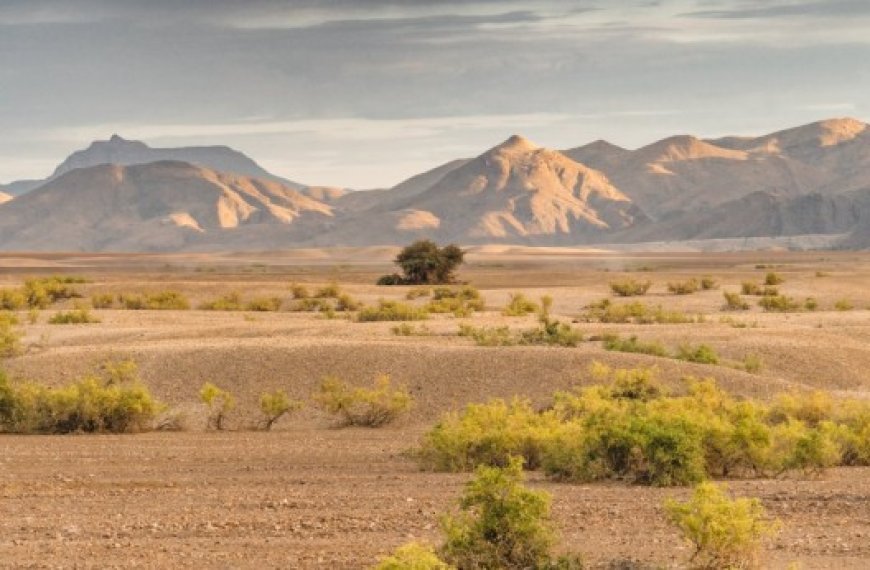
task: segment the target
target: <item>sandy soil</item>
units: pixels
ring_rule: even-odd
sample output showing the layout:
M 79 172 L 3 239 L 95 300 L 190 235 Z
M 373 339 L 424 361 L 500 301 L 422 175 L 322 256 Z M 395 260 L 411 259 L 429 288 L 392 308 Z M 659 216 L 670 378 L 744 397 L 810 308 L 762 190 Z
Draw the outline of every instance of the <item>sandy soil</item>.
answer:
M 734 362 L 753 352 L 765 363 L 760 374 L 638 355 L 607 353 L 594 341 L 572 349 L 532 347 L 483 348 L 455 335 L 459 320 L 439 315 L 426 323 L 432 336 L 395 337 L 388 322 L 366 324 L 293 313 L 252 313 L 96 311 L 100 324 L 68 326 L 47 325 L 48 310 L 25 328 L 25 353 L 4 363 L 11 374 L 57 384 L 85 373 L 107 357 L 134 358 L 145 381 L 163 401 L 188 412 L 193 431 L 122 436 L 0 436 L 0 567 L 226 567 L 363 568 L 409 538 L 438 539 L 437 518 L 455 502 L 468 475 L 422 473 L 402 454 L 443 411 L 495 396 L 525 395 L 545 405 L 553 391 L 588 381 L 587 366 L 597 360 L 620 366 L 656 365 L 665 381 L 678 388 L 684 375 L 712 376 L 734 393 L 764 398 L 788 388 L 822 388 L 857 397 L 870 396 L 870 255 L 853 253 L 613 254 L 577 250 L 477 249 L 461 277 L 482 289 L 490 310 L 469 320 L 475 324 L 505 324 L 518 329 L 533 326 L 533 318 L 505 318 L 498 311 L 512 291 L 552 295 L 560 318 L 578 319 L 585 304 L 609 296 L 609 281 L 626 273 L 655 282 L 645 302 L 705 315 L 704 323 L 688 325 L 575 325 L 588 335 L 614 331 L 675 346 L 682 342 L 706 342 Z M 12 256 L 0 258 L 0 286 L 19 284 L 25 276 L 58 273 L 81 274 L 92 279 L 82 293 L 180 290 L 196 303 L 236 289 L 246 296 L 287 295 L 290 281 L 318 284 L 336 280 L 353 295 L 367 302 L 404 296 L 404 289 L 372 287 L 373 278 L 388 271 L 393 249 L 317 250 L 238 255 L 141 256 L 91 255 Z M 773 569 L 795 560 L 805 569 L 870 567 L 870 469 L 836 469 L 817 479 L 731 482 L 736 494 L 758 496 L 783 523 L 783 531 L 765 552 Z M 615 485 L 553 485 L 532 473 L 531 483 L 554 494 L 554 514 L 564 549 L 581 552 L 600 568 L 619 560 L 682 568 L 690 552 L 661 516 L 661 501 L 687 492 Z M 256 397 L 266 389 L 283 388 L 296 398 L 307 399 L 325 373 L 362 384 L 384 372 L 413 391 L 417 407 L 411 418 L 383 430 L 333 429 L 329 419 L 309 407 L 265 434 L 243 430 L 256 418 Z M 753 310 L 737 314 L 723 313 L 721 290 L 679 297 L 666 294 L 666 282 L 710 274 L 728 291 L 772 269 L 786 277 L 781 291 L 796 298 L 816 297 L 818 312 L 781 315 Z M 203 433 L 196 393 L 205 380 L 232 390 L 240 403 L 227 433 Z M 838 299 L 850 299 L 854 311 L 831 310 Z M 748 325 L 738 329 L 723 316 Z

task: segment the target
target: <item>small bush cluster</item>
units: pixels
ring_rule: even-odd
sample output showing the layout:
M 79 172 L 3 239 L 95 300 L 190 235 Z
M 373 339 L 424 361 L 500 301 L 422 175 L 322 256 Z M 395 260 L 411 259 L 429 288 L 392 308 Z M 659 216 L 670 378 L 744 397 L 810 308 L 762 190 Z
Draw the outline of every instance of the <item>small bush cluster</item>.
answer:
M 605 350 L 632 353 L 637 353 L 663 357 L 668 357 L 670 352 L 660 343 L 656 341 L 645 342 L 638 340 L 637 336 L 633 335 L 627 338 L 623 338 L 618 335 L 612 334 L 602 336 Z
M 340 288 L 336 283 L 330 283 L 315 290 L 312 295 L 304 286 L 292 285 L 294 301 L 288 309 L 295 312 L 319 312 L 330 318 L 338 312 L 350 312 L 360 310 L 362 304 Z
M 259 403 L 263 418 L 260 424 L 260 428 L 268 432 L 278 420 L 287 414 L 302 408 L 302 402 L 290 399 L 286 392 L 282 390 L 277 390 L 273 392 L 268 392 L 261 394 Z
M 713 380 L 687 379 L 688 393 L 677 397 L 665 392 L 650 369 L 616 370 L 597 364 L 592 375 L 606 383 L 554 395 L 554 405 L 543 411 L 537 411 L 526 401 L 505 402 L 501 400 L 469 405 L 460 412 L 447 413 L 424 437 L 417 456 L 423 467 L 445 471 L 465 471 L 480 465 L 506 466 L 512 456 L 523 457 L 529 470 L 540 466 L 553 479 L 572 481 L 620 479 L 636 483 L 661 486 L 694 484 L 708 477 L 772 477 L 791 470 L 814 472 L 835 465 L 864 465 L 870 463 L 870 404 L 863 401 L 834 401 L 828 396 L 797 394 L 783 395 L 771 405 L 752 400 L 737 400 L 719 389 Z
M 70 311 L 60 311 L 51 316 L 48 321 L 49 324 L 82 324 L 99 323 L 100 320 L 92 316 L 88 310 L 83 308 L 78 308 Z
M 12 433 L 43 433 L 104 432 L 119 433 L 152 429 L 155 417 L 163 407 L 135 377 L 135 365 L 118 368 L 109 368 L 116 373 L 89 376 L 63 387 L 53 388 L 30 382 L 11 382 L 4 373 L 0 373 L 0 431 Z
M 725 304 L 722 310 L 737 311 L 750 310 L 750 304 L 743 299 L 738 293 L 734 292 L 723 291 L 723 295 L 725 300 Z
M 429 328 L 424 325 L 418 327 L 407 323 L 401 323 L 401 324 L 391 327 L 391 332 L 397 336 L 430 336 L 434 334 Z
M 669 282 L 667 285 L 668 291 L 676 295 L 686 295 L 695 293 L 701 289 L 701 283 L 695 277 L 688 280 L 680 282 Z
M 610 287 L 613 293 L 619 296 L 627 297 L 632 296 L 641 296 L 647 293 L 652 284 L 650 280 L 641 281 L 628 277 L 610 283 Z
M 199 307 L 200 310 L 217 311 L 246 311 L 269 312 L 279 311 L 283 303 L 282 299 L 278 297 L 266 297 L 254 298 L 246 302 L 242 300 L 241 295 L 237 292 L 231 292 L 214 300 L 202 303 Z
M 459 336 L 472 338 L 478 346 L 544 345 L 568 347 L 573 347 L 583 341 L 583 335 L 568 324 L 550 317 L 549 310 L 552 300 L 548 297 L 543 297 L 540 306 L 537 327 L 513 333 L 508 326 L 492 327 L 477 327 L 467 324 L 461 324 L 459 330 Z
M 122 308 L 129 310 L 186 310 L 190 309 L 190 304 L 185 295 L 175 291 L 163 291 L 146 294 L 122 294 L 118 295 L 118 300 Z
M 437 287 L 432 290 L 432 299 L 424 308 L 431 313 L 451 313 L 457 317 L 468 317 L 476 311 L 482 311 L 485 307 L 485 301 L 476 288 L 469 286 L 463 286 L 459 288 L 441 287 Z
M 846 299 L 839 299 L 834 303 L 834 308 L 839 311 L 848 311 L 853 310 L 854 306 L 850 300 Z
M 20 310 L 26 308 L 44 309 L 56 302 L 62 300 L 81 297 L 80 293 L 71 285 L 87 283 L 87 279 L 70 276 L 50 276 L 52 277 L 27 279 L 22 288 L 6 288 L 0 289 L 0 310 Z
M 235 408 L 236 403 L 235 398 L 230 392 L 226 391 L 207 381 L 200 389 L 199 396 L 202 403 L 206 405 L 208 411 L 207 420 L 207 429 L 223 430 L 225 427 L 226 416 Z
M 779 289 L 775 286 L 765 285 L 763 286 L 756 283 L 747 281 L 741 284 L 741 292 L 743 295 L 758 296 L 774 296 L 779 295 Z
M 341 426 L 379 427 L 391 423 L 409 411 L 413 405 L 413 399 L 408 391 L 403 388 L 393 389 L 389 376 L 384 375 L 376 379 L 374 388 L 353 388 L 338 378 L 332 377 L 323 378 L 318 392 L 314 397 L 315 402 L 326 412 L 337 417 Z
M 787 312 L 796 311 L 801 308 L 801 304 L 792 298 L 784 295 L 764 295 L 759 301 L 759 305 L 767 312 Z
M 113 309 L 115 302 L 115 295 L 108 293 L 100 293 L 94 294 L 91 298 L 91 304 L 94 309 Z
M 785 282 L 785 279 L 779 274 L 775 272 L 768 272 L 765 277 L 764 284 L 767 286 L 776 286 L 781 284 Z
M 681 324 L 699 322 L 703 320 L 702 316 L 694 317 L 678 311 L 666 310 L 659 306 L 651 306 L 638 301 L 621 304 L 613 303 L 609 298 L 589 305 L 583 317 L 587 322 L 649 324 Z
M 518 344 L 517 338 L 508 326 L 488 327 L 476 327 L 466 323 L 460 323 L 458 336 L 471 338 L 479 346 L 512 346 Z
M 426 309 L 403 303 L 396 301 L 383 300 L 379 300 L 378 306 L 366 307 L 360 310 L 357 316 L 358 322 L 387 321 L 408 321 L 425 320 L 429 318 L 429 313 Z

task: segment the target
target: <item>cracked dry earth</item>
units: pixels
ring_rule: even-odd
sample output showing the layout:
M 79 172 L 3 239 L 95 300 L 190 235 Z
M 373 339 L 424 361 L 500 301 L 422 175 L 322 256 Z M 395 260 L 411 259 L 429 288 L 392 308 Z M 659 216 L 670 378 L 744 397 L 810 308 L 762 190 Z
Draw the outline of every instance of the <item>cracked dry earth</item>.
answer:
M 676 343 L 706 341 L 726 358 L 738 360 L 750 349 L 766 364 L 759 374 L 638 355 L 604 352 L 599 343 L 583 343 L 575 349 L 532 347 L 479 348 L 456 336 L 457 319 L 440 315 L 426 322 L 433 336 L 395 337 L 388 323 L 355 323 L 286 312 L 270 314 L 96 310 L 100 324 L 52 327 L 43 314 L 36 324 L 25 324 L 25 353 L 4 363 L 9 374 L 57 385 L 82 375 L 107 357 L 133 358 L 156 397 L 191 414 L 191 431 L 126 435 L 0 436 L 0 568 L 368 568 L 397 546 L 412 539 L 439 542 L 438 518 L 453 507 L 469 475 L 421 472 L 405 454 L 444 411 L 493 397 L 525 396 L 544 406 L 555 391 L 589 381 L 583 373 L 594 359 L 616 366 L 657 365 L 663 380 L 676 386 L 683 375 L 712 376 L 733 393 L 762 398 L 789 388 L 821 388 L 857 397 L 870 395 L 870 260 L 866 254 L 716 254 L 630 258 L 600 255 L 473 253 L 463 277 L 482 288 L 489 310 L 470 319 L 475 324 L 531 327 L 535 320 L 503 318 L 498 311 L 511 291 L 553 295 L 559 317 L 577 320 L 582 306 L 605 296 L 614 271 L 642 265 L 655 286 L 645 301 L 705 316 L 705 322 L 688 325 L 575 325 L 589 335 L 610 331 Z M 289 281 L 324 283 L 336 278 L 354 296 L 370 303 L 382 296 L 402 299 L 404 291 L 372 287 L 374 276 L 389 271 L 389 253 L 372 251 L 373 264 L 353 265 L 338 252 L 319 252 L 313 265 L 310 256 L 158 258 L 50 256 L 0 263 L 5 287 L 35 273 L 77 273 L 91 278 L 82 293 L 180 289 L 196 303 L 236 289 L 247 295 L 286 295 Z M 765 568 L 864 570 L 870 567 L 870 468 L 837 468 L 818 476 L 728 482 L 734 495 L 758 497 L 783 528 L 764 548 Z M 664 518 L 661 506 L 666 497 L 686 498 L 688 489 L 657 489 L 614 483 L 580 485 L 552 483 L 532 472 L 528 484 L 550 492 L 562 550 L 582 553 L 592 568 L 686 568 L 691 551 Z M 324 374 L 336 374 L 354 383 L 365 383 L 381 372 L 410 388 L 417 405 L 411 417 L 397 425 L 377 430 L 332 428 L 330 420 L 309 407 L 265 433 L 246 431 L 260 392 L 282 387 L 294 398 L 307 400 Z M 761 275 L 755 264 L 777 263 L 787 295 L 817 297 L 819 312 L 779 315 L 753 310 L 735 316 L 721 313 L 721 290 L 680 297 L 663 294 L 664 282 L 711 273 L 729 290 Z M 196 393 L 205 380 L 230 388 L 240 402 L 228 432 L 203 432 Z M 851 299 L 857 309 L 844 313 L 828 309 L 843 296 Z M 721 319 L 724 315 L 748 324 L 743 329 Z

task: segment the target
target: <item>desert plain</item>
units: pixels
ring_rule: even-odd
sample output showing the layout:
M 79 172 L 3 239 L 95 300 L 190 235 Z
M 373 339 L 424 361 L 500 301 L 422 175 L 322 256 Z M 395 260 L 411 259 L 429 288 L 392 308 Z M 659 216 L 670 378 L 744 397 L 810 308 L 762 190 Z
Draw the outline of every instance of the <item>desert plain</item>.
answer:
M 470 250 L 458 278 L 481 290 L 487 309 L 466 318 L 435 314 L 423 322 L 427 335 L 396 336 L 391 322 L 363 323 L 306 312 L 201 311 L 198 304 L 235 291 L 246 297 L 278 296 L 289 301 L 291 282 L 316 287 L 334 282 L 356 299 L 371 305 L 381 298 L 403 300 L 409 288 L 374 286 L 377 276 L 393 271 L 391 261 L 398 248 L 318 249 L 236 254 L 8 254 L 0 258 L 0 286 L 15 286 L 33 276 L 74 275 L 89 281 L 77 286 L 86 301 L 92 294 L 179 291 L 190 299 L 193 311 L 93 310 L 100 323 L 52 326 L 47 318 L 65 304 L 41 312 L 32 324 L 22 313 L 23 351 L 2 364 L 9 375 L 60 385 L 80 377 L 107 359 L 131 359 L 156 397 L 185 416 L 185 431 L 116 435 L 0 436 L 0 567 L 51 568 L 368 568 L 399 545 L 412 540 L 439 542 L 439 517 L 453 507 L 470 475 L 423 472 L 407 453 L 443 413 L 492 398 L 526 397 L 543 408 L 555 392 L 590 383 L 589 366 L 596 361 L 616 367 L 655 366 L 663 382 L 678 389 L 684 376 L 711 377 L 732 394 L 766 400 L 783 391 L 820 389 L 851 398 L 870 398 L 870 255 L 866 252 L 613 252 L 575 249 L 479 246 Z M 767 568 L 859 570 L 870 567 L 870 468 L 852 467 L 775 478 L 728 481 L 734 495 L 758 497 L 783 528 L 764 548 Z M 652 488 L 617 482 L 586 484 L 555 483 L 531 472 L 528 484 L 551 493 L 560 550 L 581 553 L 592 568 L 682 568 L 692 551 L 663 515 L 663 500 L 688 496 L 687 488 Z M 505 317 L 500 312 L 513 292 L 553 297 L 553 315 L 591 337 L 613 332 L 674 346 L 687 342 L 709 344 L 722 357 L 724 365 L 697 364 L 653 356 L 604 351 L 601 342 L 585 341 L 576 347 L 480 346 L 457 334 L 459 322 L 521 329 L 535 326 L 535 317 Z M 309 402 L 324 375 L 335 375 L 354 385 L 366 384 L 385 373 L 414 396 L 414 411 L 397 423 L 377 429 L 341 428 Z M 612 296 L 608 283 L 625 275 L 653 282 L 643 302 L 704 317 L 691 324 L 612 324 L 584 321 L 585 306 Z M 785 278 L 779 290 L 796 299 L 815 298 L 816 311 L 766 313 L 754 303 L 748 311 L 723 311 L 723 291 L 738 291 L 743 281 L 759 281 L 771 270 Z M 265 432 L 251 430 L 261 392 L 280 389 L 309 404 Z M 238 402 L 225 431 L 207 431 L 198 392 L 205 381 L 233 392 Z M 707 275 L 714 277 L 718 288 L 689 295 L 670 295 L 666 283 Z M 762 363 L 751 373 L 726 363 L 740 363 L 751 353 Z

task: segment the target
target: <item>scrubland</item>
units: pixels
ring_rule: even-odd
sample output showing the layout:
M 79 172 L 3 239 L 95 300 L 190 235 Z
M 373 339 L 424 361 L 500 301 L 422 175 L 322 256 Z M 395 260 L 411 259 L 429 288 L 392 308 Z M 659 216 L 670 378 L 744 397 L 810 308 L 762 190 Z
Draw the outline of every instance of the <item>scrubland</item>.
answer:
M 8 384 L 30 395 L 27 419 L 2 435 L 0 564 L 15 566 L 109 566 L 367 568 L 409 541 L 439 542 L 440 517 L 453 509 L 475 465 L 507 465 L 512 454 L 526 457 L 528 487 L 551 493 L 556 554 L 577 553 L 592 568 L 689 568 L 692 549 L 667 517 L 666 501 L 687 499 L 699 480 L 727 481 L 732 496 L 757 498 L 780 529 L 763 544 L 764 568 L 866 568 L 870 561 L 870 468 L 860 454 L 868 437 L 857 410 L 870 401 L 870 255 L 857 253 L 614 254 L 566 250 L 483 247 L 472 250 L 455 287 L 375 286 L 377 277 L 389 271 L 393 249 L 319 250 L 238 255 L 75 255 L 11 256 L 2 259 L 0 341 Z M 434 428 L 476 406 L 500 400 L 523 405 L 512 427 L 545 424 L 548 429 L 483 455 L 452 462 L 432 449 Z M 614 411 L 629 450 L 625 461 L 603 465 L 593 455 L 617 437 L 600 429 L 589 408 Z M 135 364 L 135 423 L 116 419 L 125 401 L 119 363 Z M 756 435 L 741 448 L 710 443 L 749 417 Z M 626 369 L 655 378 L 615 397 L 604 388 Z M 78 398 L 105 403 L 113 421 L 82 420 Z M 713 430 L 699 402 L 713 379 L 720 422 Z M 690 451 L 662 471 L 658 444 L 664 441 Z M 34 420 L 48 408 L 72 430 Z

